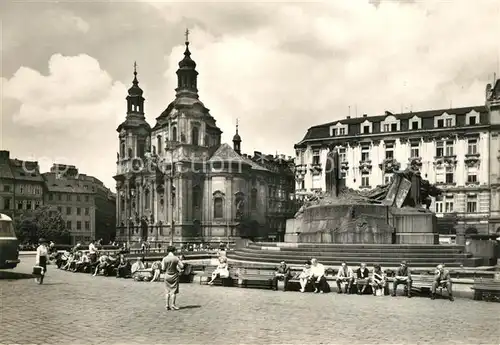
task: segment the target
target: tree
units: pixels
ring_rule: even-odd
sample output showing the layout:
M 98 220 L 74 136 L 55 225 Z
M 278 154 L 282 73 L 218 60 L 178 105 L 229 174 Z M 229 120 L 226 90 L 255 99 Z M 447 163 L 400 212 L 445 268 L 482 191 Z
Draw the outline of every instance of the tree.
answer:
M 42 237 L 48 240 L 52 240 L 61 243 L 69 243 L 69 233 L 66 228 L 65 223 L 60 213 L 52 210 L 47 206 L 43 206 L 33 211 L 24 213 L 15 221 L 16 235 L 20 241 L 29 241 L 33 243 L 38 242 L 38 239 Z

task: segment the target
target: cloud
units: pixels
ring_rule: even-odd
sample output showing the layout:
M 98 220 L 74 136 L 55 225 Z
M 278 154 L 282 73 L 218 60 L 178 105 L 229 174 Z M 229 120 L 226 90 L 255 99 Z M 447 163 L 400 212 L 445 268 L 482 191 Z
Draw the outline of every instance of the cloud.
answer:
M 88 123 L 100 122 L 115 118 L 118 123 L 122 118 L 120 111 L 124 109 L 123 99 L 126 94 L 126 86 L 118 82 L 114 82 L 107 72 L 102 70 L 97 60 L 87 55 L 65 56 L 54 54 L 49 61 L 49 73 L 46 77 L 39 72 L 27 67 L 20 67 L 11 78 L 6 80 L 3 86 L 4 92 L 4 97 L 17 100 L 20 104 L 19 110 L 14 116 L 14 121 L 22 125 L 55 127 L 68 126 L 76 121 L 84 121 Z

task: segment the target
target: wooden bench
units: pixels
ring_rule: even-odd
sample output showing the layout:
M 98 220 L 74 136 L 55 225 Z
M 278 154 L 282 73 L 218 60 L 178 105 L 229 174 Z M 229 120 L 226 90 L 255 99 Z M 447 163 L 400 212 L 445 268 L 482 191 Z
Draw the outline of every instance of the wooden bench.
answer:
M 214 280 L 213 285 L 226 286 L 234 286 L 235 275 L 234 271 L 230 266 L 229 271 L 230 274 L 228 278 L 222 278 L 218 277 Z M 200 276 L 200 285 L 204 284 L 208 284 L 208 283 L 211 279 L 212 273 L 216 270 L 217 266 L 207 266 L 204 271 Z
M 273 283 L 274 271 L 268 270 L 264 270 L 248 268 L 240 268 L 236 270 L 235 275 L 237 279 L 237 286 L 243 288 L 253 288 L 270 289 L 274 288 Z
M 475 278 L 473 287 L 470 288 L 474 290 L 474 300 L 491 300 L 500 301 L 500 280 L 497 280 L 489 278 Z

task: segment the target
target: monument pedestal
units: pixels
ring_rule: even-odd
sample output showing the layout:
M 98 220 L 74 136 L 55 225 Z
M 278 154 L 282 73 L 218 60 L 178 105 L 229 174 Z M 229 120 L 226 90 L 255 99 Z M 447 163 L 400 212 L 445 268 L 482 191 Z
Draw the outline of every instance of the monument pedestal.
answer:
M 393 225 L 396 230 L 395 236 L 396 234 L 395 244 L 439 244 L 439 235 L 436 231 L 437 227 L 437 219 L 434 213 L 427 210 L 420 210 L 412 208 L 392 208 L 391 210 Z

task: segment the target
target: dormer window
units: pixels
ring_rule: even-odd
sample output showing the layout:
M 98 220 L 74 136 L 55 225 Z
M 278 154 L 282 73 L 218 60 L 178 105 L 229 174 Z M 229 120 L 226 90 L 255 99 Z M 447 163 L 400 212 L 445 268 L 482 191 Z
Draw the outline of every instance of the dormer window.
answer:
M 443 113 L 443 114 L 434 118 L 434 127 L 437 128 L 444 128 L 451 127 L 455 126 L 455 115 L 451 115 L 446 113 Z
M 366 125 L 364 125 L 363 128 L 362 134 L 369 134 L 370 132 L 370 126 Z
M 416 130 L 420 129 L 419 124 L 419 122 L 417 121 L 411 121 L 410 129 L 412 130 Z
M 384 121 L 382 121 L 382 126 L 383 132 L 395 132 L 399 130 L 400 129 L 399 127 L 400 123 L 398 119 L 397 119 L 392 115 L 390 115 L 386 117 Z
M 345 128 L 338 128 L 336 132 L 336 135 L 345 135 Z
M 367 120 L 365 120 L 361 125 L 361 130 L 362 134 L 369 134 L 373 132 L 372 123 Z
M 475 125 L 479 124 L 479 113 L 475 112 L 477 111 L 472 110 L 470 113 L 466 114 L 466 124 L 469 125 Z
M 340 123 L 338 123 L 330 127 L 330 136 L 342 136 L 347 134 L 347 127 L 349 125 L 344 125 Z

